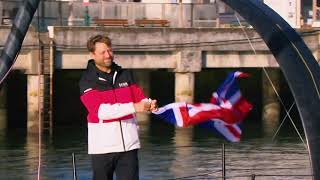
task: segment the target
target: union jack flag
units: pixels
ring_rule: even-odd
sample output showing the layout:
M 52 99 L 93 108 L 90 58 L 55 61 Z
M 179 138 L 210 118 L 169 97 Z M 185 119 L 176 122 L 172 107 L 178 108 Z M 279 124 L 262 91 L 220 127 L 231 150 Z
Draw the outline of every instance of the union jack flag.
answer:
M 171 124 L 175 125 L 179 127 L 186 127 L 190 125 L 197 125 L 208 129 L 217 132 L 223 136 L 228 140 L 232 142 L 236 142 L 240 141 L 241 130 L 239 125 L 244 119 L 252 108 L 252 106 L 242 95 L 238 85 L 237 79 L 246 77 L 249 75 L 243 72 L 235 71 L 237 72 L 230 73 L 225 80 L 220 86 L 217 91 L 213 93 L 211 98 L 210 103 L 205 103 L 191 104 L 184 102 L 171 103 L 160 108 L 159 109 L 155 114 L 165 121 Z

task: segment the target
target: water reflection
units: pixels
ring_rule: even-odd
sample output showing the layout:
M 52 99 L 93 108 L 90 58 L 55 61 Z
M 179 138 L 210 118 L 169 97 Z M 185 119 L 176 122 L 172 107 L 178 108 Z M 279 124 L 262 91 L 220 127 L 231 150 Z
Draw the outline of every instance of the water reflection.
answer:
M 196 173 L 193 167 L 189 163 L 192 157 L 193 151 L 192 143 L 193 135 L 193 129 L 194 128 L 191 127 L 187 128 L 179 128 L 175 129 L 175 136 L 173 137 L 174 149 L 174 160 L 173 160 L 170 168 L 169 169 L 175 177 L 179 177 L 188 176 L 192 175 Z
M 25 162 L 26 166 L 26 170 L 30 176 L 31 177 L 34 179 L 36 179 L 37 175 L 38 164 L 39 152 L 39 138 L 37 134 L 32 134 L 28 133 L 26 138 L 25 149 L 26 157 Z
M 175 130 L 165 124 L 163 124 L 156 119 L 152 118 L 152 123 L 145 123 L 140 124 L 140 136 L 143 148 L 139 151 L 141 180 L 182 178 L 189 179 L 215 179 L 221 177 L 221 145 L 224 141 L 213 136 L 207 132 L 199 132 L 192 129 Z M 251 174 L 262 175 L 307 175 L 311 173 L 309 163 L 307 151 L 297 137 L 285 138 L 284 137 L 273 143 L 267 138 L 249 139 L 245 139 L 240 143 L 226 143 L 226 160 L 227 176 L 232 177 L 231 179 L 248 179 Z M 56 129 L 51 143 L 47 137 L 44 138 L 42 149 L 42 179 L 72 179 L 72 152 L 76 153 L 78 176 L 80 180 L 84 180 L 91 179 L 90 163 L 87 151 L 86 128 L 74 127 Z M 1 158 L 0 175 L 0 179 L 10 180 L 27 179 L 35 179 L 37 172 L 37 148 L 38 146 L 36 137 L 25 137 L 25 133 L 14 132 L 9 134 L 3 133 L 0 134 L 0 154 Z M 269 177 L 260 177 L 258 175 L 256 179 L 296 179 L 296 177 L 289 176 Z M 311 176 L 299 176 L 299 179 L 311 179 Z

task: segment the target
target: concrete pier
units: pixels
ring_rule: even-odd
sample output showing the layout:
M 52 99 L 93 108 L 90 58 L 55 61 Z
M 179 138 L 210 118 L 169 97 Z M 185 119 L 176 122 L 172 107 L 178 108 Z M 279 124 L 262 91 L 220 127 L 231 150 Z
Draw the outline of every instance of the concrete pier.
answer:
M 201 51 L 187 50 L 182 50 L 178 55 L 176 68 L 174 69 L 175 73 L 175 102 L 186 102 L 191 103 L 194 99 L 195 77 L 195 72 L 201 71 Z M 193 128 L 192 126 L 185 128 L 176 128 L 175 133 L 174 142 L 176 147 L 175 152 L 175 159 L 172 164 L 170 171 L 177 177 L 181 177 L 186 175 L 186 171 L 190 175 L 196 174 L 195 170 L 187 165 L 190 163 L 188 157 L 191 157 L 192 153 L 192 148 Z M 174 168 L 178 166 L 179 167 L 183 167 L 181 171 Z M 184 147 L 188 145 L 190 147 Z
M 36 134 L 29 134 L 26 136 L 25 149 L 26 156 L 25 160 L 25 164 L 27 165 L 25 170 L 30 174 L 31 174 L 35 175 L 34 176 L 33 180 L 37 178 L 35 171 L 36 172 L 38 166 L 39 148 L 40 148 L 39 145 L 39 136 Z M 41 153 L 41 157 L 43 157 L 44 156 L 42 155 L 46 153 Z M 43 149 L 45 149 L 46 148 L 41 148 Z
M 175 71 L 175 100 L 178 102 L 184 101 L 189 102 L 193 102 L 194 93 L 195 77 L 194 72 L 200 72 L 201 70 L 201 51 L 188 50 L 184 50 L 179 53 L 179 58 L 177 58 L 177 65 L 174 71 Z
M 170 172 L 176 177 L 191 176 L 197 174 L 196 170 L 190 165 L 188 164 L 192 164 L 192 158 L 193 150 L 192 146 L 193 132 L 193 127 L 190 127 L 186 128 L 176 128 L 175 131 L 174 141 L 175 149 L 174 154 L 175 152 L 175 157 L 170 168 Z M 177 167 L 182 167 L 180 168 L 175 168 Z
M 27 106 L 27 131 L 32 134 L 34 133 L 38 133 L 39 131 L 39 126 L 43 127 L 42 126 L 42 122 L 39 123 L 39 119 L 42 119 L 39 110 L 41 111 L 40 103 L 38 103 L 43 101 L 43 96 L 41 95 L 39 90 L 44 89 L 40 87 L 42 83 L 43 79 L 41 76 L 35 75 L 28 75 L 27 78 L 28 85 L 27 90 L 27 101 L 28 99 Z
M 193 102 L 194 92 L 194 86 L 195 80 L 194 73 L 175 73 L 175 101 L 178 102 Z
M 85 69 L 89 55 L 86 49 L 87 38 L 95 34 L 107 34 L 112 39 L 115 58 L 118 64 L 125 68 L 134 69 L 150 70 L 165 69 L 175 73 L 175 100 L 191 102 L 193 101 L 195 81 L 195 73 L 199 72 L 203 69 L 218 68 L 240 68 L 244 67 L 253 68 L 269 67 L 279 68 L 278 64 L 263 41 L 259 37 L 255 30 L 248 28 L 244 34 L 242 29 L 238 28 L 148 28 L 130 27 L 126 28 L 120 27 L 50 27 L 49 33 L 45 34 L 41 34 L 42 41 L 48 39 L 52 40 L 49 53 L 52 58 L 51 68 L 53 69 Z M 28 132 L 37 132 L 38 128 L 39 108 L 44 101 L 38 96 L 44 91 L 39 86 L 37 79 L 39 58 L 39 42 L 38 37 L 34 29 L 30 28 L 25 38 L 21 51 L 13 68 L 23 70 L 28 76 Z M 296 30 L 305 35 L 302 36 L 308 46 L 318 60 L 320 39 L 319 32 L 311 30 Z M 269 94 L 266 98 L 264 119 L 268 119 L 275 120 L 278 115 L 277 105 L 268 101 Z M 0 26 L 0 35 L 6 37 L 12 27 Z M 246 34 L 254 41 L 252 42 L 257 54 L 253 53 L 251 48 L 248 43 Z M 141 75 L 142 82 L 148 82 L 148 75 Z M 6 38 L 0 39 L 0 47 L 4 45 Z M 149 89 L 147 83 L 145 89 Z
M 279 69 L 266 69 L 268 76 L 266 74 L 263 70 L 262 73 L 262 97 L 263 95 L 262 102 L 263 107 L 262 114 L 263 130 L 265 135 L 268 136 L 273 136 L 278 127 L 279 123 L 280 113 L 280 105 L 279 100 L 276 94 L 275 89 L 279 94 L 280 87 L 280 83 L 279 79 L 280 77 L 280 73 Z

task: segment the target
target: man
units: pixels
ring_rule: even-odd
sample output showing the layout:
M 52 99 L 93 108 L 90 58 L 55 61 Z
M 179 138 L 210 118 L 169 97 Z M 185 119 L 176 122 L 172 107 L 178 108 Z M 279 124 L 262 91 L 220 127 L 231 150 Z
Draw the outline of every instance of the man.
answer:
M 80 85 L 81 100 L 88 111 L 88 152 L 91 157 L 94 180 L 112 180 L 114 171 L 118 180 L 139 180 L 138 155 L 138 151 L 140 144 L 138 135 L 137 122 L 135 115 L 136 112 L 152 112 L 157 111 L 157 104 L 156 100 L 152 100 L 145 98 L 144 93 L 138 85 L 134 83 L 130 71 L 123 69 L 113 61 L 113 54 L 111 46 L 111 41 L 107 36 L 97 35 L 90 38 L 86 44 L 92 58 L 88 63 L 86 71 L 82 75 L 79 85 Z

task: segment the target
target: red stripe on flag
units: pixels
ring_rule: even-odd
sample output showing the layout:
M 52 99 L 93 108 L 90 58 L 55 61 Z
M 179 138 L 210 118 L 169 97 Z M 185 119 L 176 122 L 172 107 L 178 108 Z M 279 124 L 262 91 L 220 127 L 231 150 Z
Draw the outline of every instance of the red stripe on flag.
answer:
M 187 106 L 187 103 L 186 106 L 180 107 L 179 107 L 181 114 L 181 115 L 183 122 L 183 127 L 184 127 L 188 126 L 188 122 L 190 118 L 189 117 Z
M 251 110 L 254 107 L 243 97 L 242 96 L 236 104 L 235 103 L 232 109 L 234 114 L 237 118 L 239 122 L 241 122 L 246 118 L 248 114 Z
M 226 125 L 226 128 L 236 137 L 240 139 L 241 135 L 235 128 L 230 125 Z

